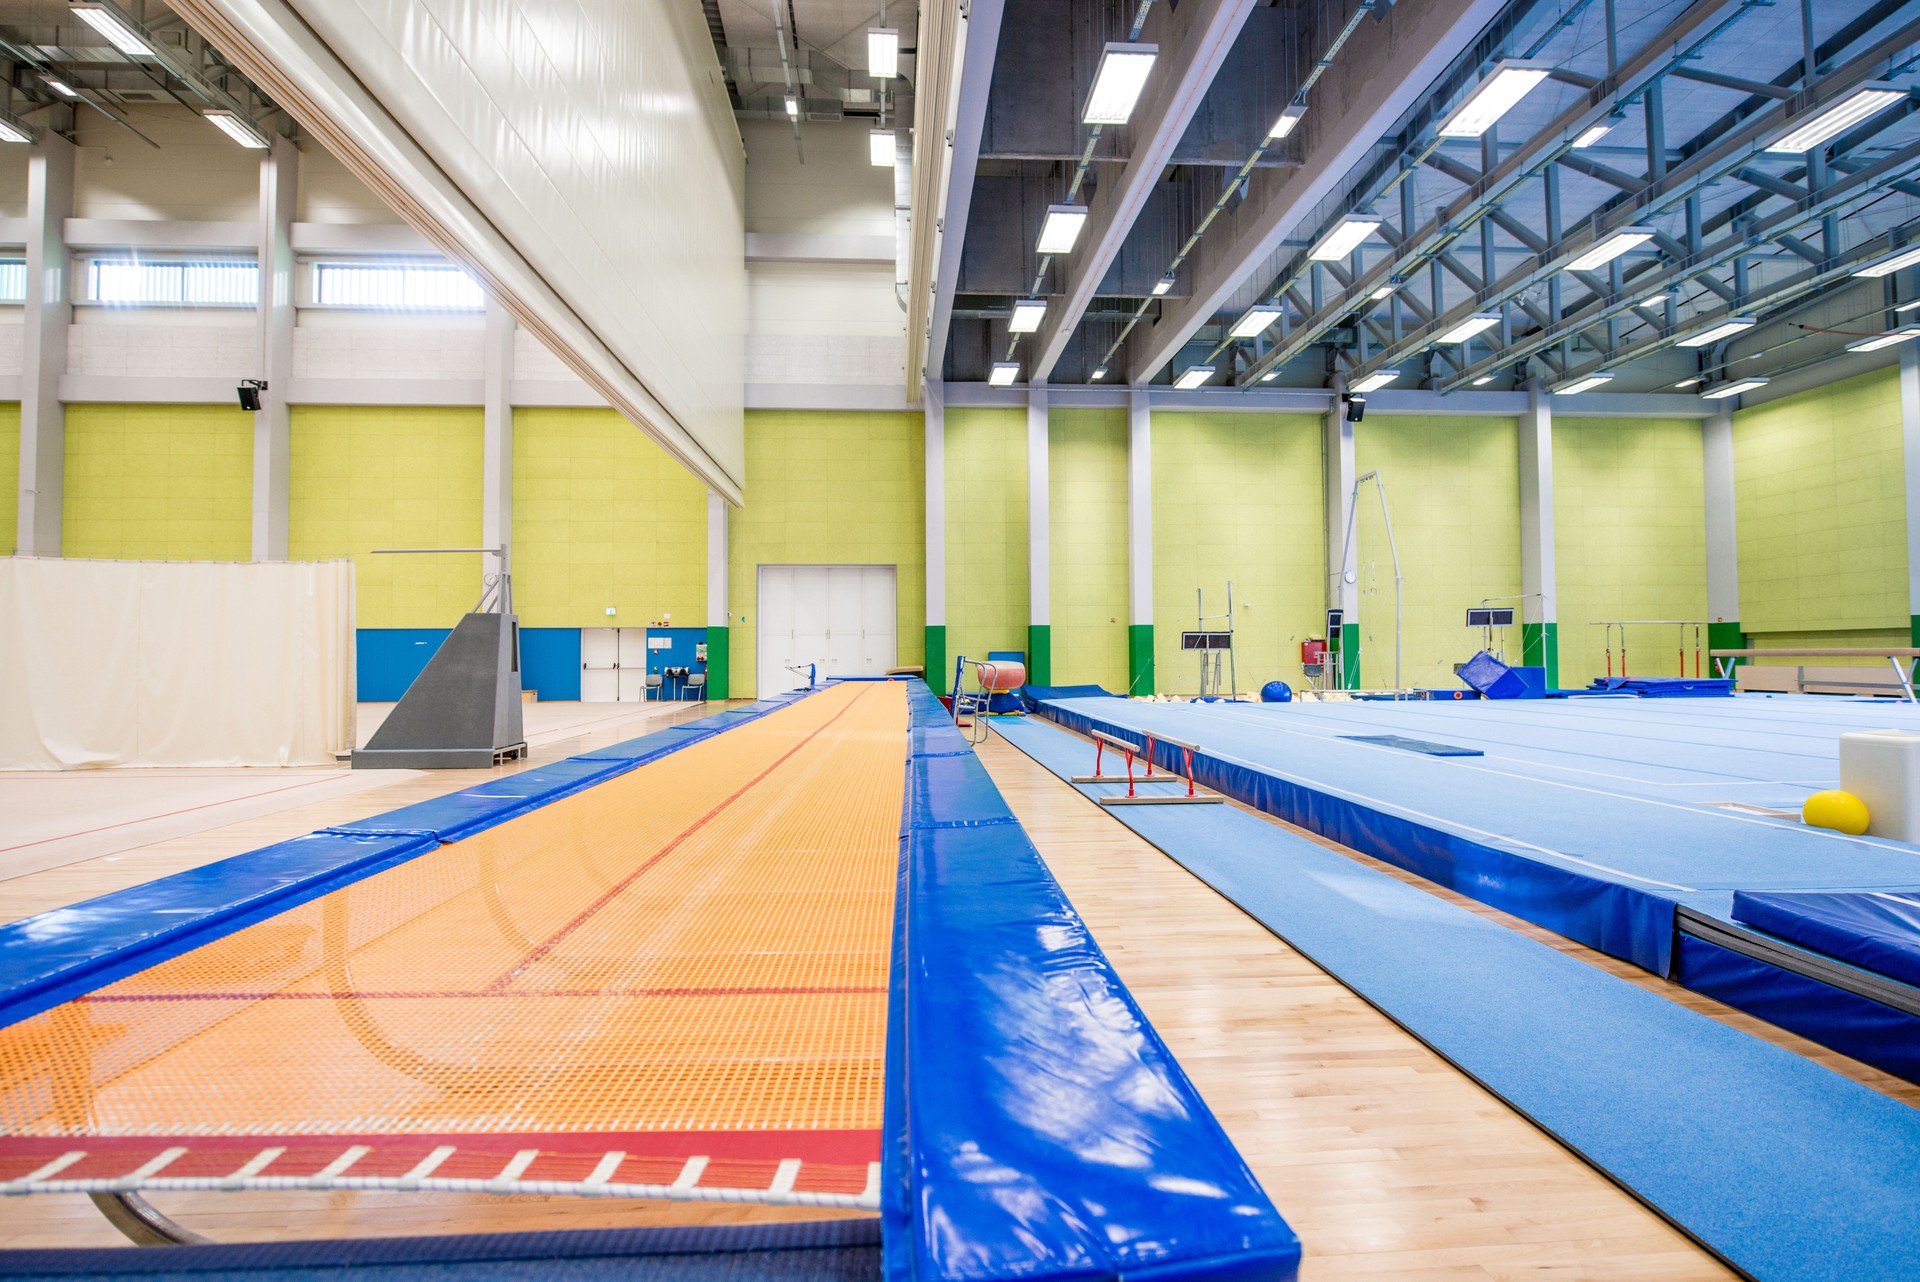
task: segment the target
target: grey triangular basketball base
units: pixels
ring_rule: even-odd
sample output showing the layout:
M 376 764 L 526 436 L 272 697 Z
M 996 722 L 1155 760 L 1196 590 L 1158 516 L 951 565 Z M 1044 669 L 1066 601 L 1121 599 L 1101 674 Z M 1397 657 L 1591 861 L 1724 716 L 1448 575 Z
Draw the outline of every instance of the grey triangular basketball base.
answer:
M 502 760 L 525 757 L 516 615 L 489 612 L 465 614 L 365 747 L 352 754 L 352 768 L 488 768 Z

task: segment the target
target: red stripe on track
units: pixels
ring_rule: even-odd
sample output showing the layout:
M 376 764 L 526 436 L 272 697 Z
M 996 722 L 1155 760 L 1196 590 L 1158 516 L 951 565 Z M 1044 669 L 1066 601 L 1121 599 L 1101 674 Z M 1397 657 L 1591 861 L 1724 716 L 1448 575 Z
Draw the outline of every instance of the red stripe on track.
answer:
M 71 999 L 76 1002 L 104 1004 L 158 1002 L 308 1000 L 413 1000 L 499 998 L 667 998 L 878 994 L 889 991 L 885 986 L 770 987 L 668 988 L 553 990 L 407 991 L 227 992 L 200 992 L 120 994 L 94 993 Z

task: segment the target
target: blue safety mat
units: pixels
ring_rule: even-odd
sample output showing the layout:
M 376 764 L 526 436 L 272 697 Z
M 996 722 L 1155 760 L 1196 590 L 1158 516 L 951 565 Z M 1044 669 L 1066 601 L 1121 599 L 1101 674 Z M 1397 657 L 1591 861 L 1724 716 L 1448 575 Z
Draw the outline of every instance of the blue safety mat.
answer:
M 1594 678 L 1588 689 L 1593 692 L 1626 693 L 1646 698 L 1703 697 L 1731 697 L 1734 693 L 1734 681 L 1730 679 L 1669 677 L 1638 678 L 1620 677 Z
M 158 1250 L 105 1249 L 0 1251 L 0 1277 L 48 1279 L 133 1278 L 203 1282 L 213 1278 L 252 1282 L 331 1282 L 350 1276 L 357 1282 L 477 1282 L 494 1280 L 580 1282 L 643 1277 L 658 1282 L 877 1282 L 879 1275 L 878 1231 L 873 1220 L 861 1219 L 759 1225 L 546 1232 L 174 1247 Z
M 1911 1282 L 1920 1269 L 1920 1112 L 1784 1050 L 1684 1008 L 1240 810 L 1226 807 L 1143 808 L 1112 814 L 1450 1060 L 1744 1272 L 1771 1282 Z M 1052 727 L 1030 722 L 1000 733 L 1062 778 L 1077 770 L 1086 745 Z M 1096 796 L 1110 785 L 1082 788 Z
M 1476 757 L 1485 755 L 1482 750 L 1411 738 L 1395 735 L 1342 735 L 1341 739 L 1438 757 Z
M 1780 894 L 1741 891 L 1733 895 L 1732 920 L 1905 983 L 1920 986 L 1920 895 L 1879 892 Z
M 1068 1278 L 1092 1282 L 1280 1282 L 1296 1275 L 1299 1244 L 1117 976 L 980 765 L 951 724 L 938 734 L 929 717 L 919 754 L 907 762 L 909 787 L 889 1026 L 889 1092 L 883 1128 L 882 1202 L 889 1282 L 1000 1282 Z M 916 714 L 937 702 L 917 683 L 912 696 Z

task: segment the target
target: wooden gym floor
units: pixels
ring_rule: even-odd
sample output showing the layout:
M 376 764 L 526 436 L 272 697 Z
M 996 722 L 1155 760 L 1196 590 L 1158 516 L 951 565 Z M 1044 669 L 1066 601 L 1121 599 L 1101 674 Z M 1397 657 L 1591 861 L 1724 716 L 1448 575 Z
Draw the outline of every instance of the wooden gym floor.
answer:
M 1360 1278 L 1428 1280 L 1729 1278 L 1735 1275 L 1624 1192 L 1055 777 L 995 737 L 980 749 L 983 761 L 1093 932 L 1305 1245 L 1307 1282 Z M 224 1240 L 528 1230 L 767 1218 L 771 1208 L 699 1207 L 449 1195 L 205 1194 L 153 1199 L 185 1224 Z M 96 860 L 0 884 L 0 917 L 13 918 L 292 835 L 468 785 L 472 773 L 443 772 L 132 851 L 113 864 Z M 1917 1106 L 1920 1090 L 1374 861 L 1352 856 L 1690 1007 L 1782 1044 Z M 118 1245 L 121 1239 L 82 1198 L 48 1196 L 0 1200 L 0 1247 Z M 568 755 L 586 745 L 572 738 L 536 752 L 536 760 Z

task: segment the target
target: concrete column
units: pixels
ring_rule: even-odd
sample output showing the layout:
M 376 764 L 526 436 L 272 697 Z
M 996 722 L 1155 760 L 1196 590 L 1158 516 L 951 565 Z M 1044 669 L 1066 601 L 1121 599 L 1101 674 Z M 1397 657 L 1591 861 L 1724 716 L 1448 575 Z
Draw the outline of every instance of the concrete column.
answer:
M 1920 638 L 1920 351 L 1915 351 L 1912 343 L 1901 344 L 1899 369 L 1902 436 L 1903 442 L 1911 638 Z M 1920 646 L 1920 640 L 1910 640 L 1910 644 Z
M 729 508 L 721 494 L 710 491 L 708 501 L 707 553 L 707 691 L 709 700 L 729 698 L 730 686 L 730 623 L 728 589 L 730 569 L 728 535 Z
M 1029 582 L 1028 677 L 1031 683 L 1044 686 L 1052 684 L 1050 624 L 1050 506 L 1048 409 L 1046 385 L 1036 383 L 1029 392 L 1027 445 L 1028 465 Z
M 936 693 L 950 689 L 952 675 L 946 664 L 946 546 L 944 396 L 943 385 L 929 379 L 923 389 L 924 435 L 924 549 L 925 585 L 924 666 L 925 679 Z
M 1557 589 L 1555 544 L 1551 398 L 1537 378 L 1527 383 L 1528 405 L 1518 420 L 1519 458 L 1522 652 L 1520 662 L 1526 666 L 1545 666 L 1547 688 L 1558 688 Z
M 1129 387 L 1129 429 L 1127 463 L 1129 624 L 1128 628 L 1129 694 L 1137 697 L 1156 693 L 1153 597 L 1151 435 L 1149 391 L 1143 384 Z
M 515 323 L 509 311 L 489 297 L 486 307 L 483 340 L 483 428 L 482 545 L 507 549 L 506 565 L 511 565 L 513 477 L 513 413 L 511 401 Z M 498 568 L 489 557 L 483 564 L 483 574 Z
M 1710 648 L 1732 649 L 1744 648 L 1745 639 L 1740 617 L 1732 412 L 1724 401 L 1702 423 L 1707 609 Z M 1909 489 L 1913 482 L 1913 452 L 1910 448 L 1908 468 Z
M 1334 684 L 1339 688 L 1358 688 L 1360 684 L 1360 641 L 1357 575 L 1357 531 L 1349 520 L 1356 473 L 1354 424 L 1347 422 L 1339 394 L 1344 391 L 1344 381 L 1336 381 L 1334 403 L 1323 419 L 1324 508 L 1326 517 L 1327 581 L 1326 606 L 1344 611 L 1340 635 L 1328 637 L 1329 644 L 1338 646 L 1340 661 Z
M 35 142 L 28 164 L 25 270 L 16 552 L 30 556 L 59 556 L 61 551 L 65 416 L 58 383 L 67 366 L 68 332 L 71 319 L 69 256 L 64 239 L 64 220 L 72 214 L 75 147 L 63 137 L 48 130 Z
M 288 398 L 291 389 L 295 322 L 293 252 L 290 235 L 295 216 L 299 155 L 291 139 L 276 134 L 261 158 L 259 186 L 258 292 L 257 315 L 260 338 L 260 361 L 255 376 L 268 384 L 254 417 L 251 554 L 254 561 L 284 561 L 289 556 L 291 419 Z

